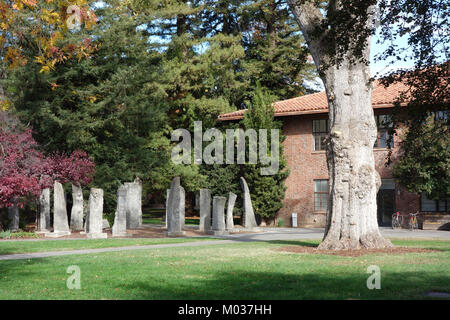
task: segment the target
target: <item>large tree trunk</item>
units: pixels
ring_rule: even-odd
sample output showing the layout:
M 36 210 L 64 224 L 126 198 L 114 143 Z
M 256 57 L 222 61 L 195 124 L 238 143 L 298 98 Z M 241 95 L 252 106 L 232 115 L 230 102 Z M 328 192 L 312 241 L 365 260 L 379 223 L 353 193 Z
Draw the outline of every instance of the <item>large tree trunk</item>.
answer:
M 330 63 L 331 58 L 327 56 L 327 43 L 318 37 L 312 37 L 316 27 L 323 21 L 323 15 L 313 2 L 298 2 L 294 0 L 289 0 L 290 4 L 302 31 L 316 65 L 325 86 L 329 109 L 329 136 L 327 146 L 327 161 L 329 176 L 329 199 L 324 240 L 319 246 L 320 249 L 380 248 L 392 246 L 391 242 L 381 236 L 378 228 L 376 195 L 381 183 L 379 175 L 376 171 L 373 150 L 377 132 L 372 106 L 372 87 L 369 66 L 364 63 L 352 58 L 352 52 L 347 53 L 340 64 Z M 363 59 L 369 60 L 370 46 L 370 40 L 368 37 L 366 46 L 363 52 Z
M 318 248 L 325 249 L 370 248 L 391 247 L 392 243 L 381 236 L 378 228 L 376 195 L 381 184 L 381 180 L 375 168 L 373 148 L 377 135 L 377 130 L 372 107 L 372 87 L 368 65 L 361 63 L 350 63 L 346 58 L 340 67 L 330 67 L 325 73 L 324 79 L 329 107 L 329 136 L 327 146 L 327 161 L 329 176 L 329 198 L 326 227 L 324 240 Z

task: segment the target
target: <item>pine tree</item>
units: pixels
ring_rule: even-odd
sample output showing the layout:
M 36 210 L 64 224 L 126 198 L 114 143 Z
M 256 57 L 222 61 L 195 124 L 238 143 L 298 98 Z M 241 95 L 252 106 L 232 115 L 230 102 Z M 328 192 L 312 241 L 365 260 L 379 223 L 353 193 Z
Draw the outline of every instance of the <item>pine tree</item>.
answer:
M 281 0 L 258 0 L 245 3 L 241 6 L 239 13 L 243 38 L 243 45 L 246 56 L 242 61 L 243 77 L 250 84 L 250 88 L 255 88 L 257 81 L 277 99 L 282 100 L 300 96 L 312 92 L 310 85 L 316 76 L 313 63 L 308 62 L 308 52 L 303 38 L 299 31 L 299 27 L 291 13 L 286 2 Z
M 279 134 L 279 164 L 278 171 L 272 175 L 261 175 L 261 167 L 265 167 L 261 163 L 244 165 L 242 169 L 244 177 L 248 184 L 255 213 L 264 219 L 268 222 L 272 222 L 275 217 L 278 210 L 282 208 L 284 196 L 286 188 L 284 182 L 290 172 L 286 167 L 286 162 L 283 156 L 283 148 L 282 143 L 285 137 Z M 271 139 L 276 139 L 270 135 L 271 129 L 277 129 L 281 131 L 281 122 L 274 119 L 274 112 L 273 105 L 274 97 L 258 83 L 251 101 L 248 104 L 248 112 L 246 112 L 242 123 L 245 129 L 267 129 L 268 133 L 268 139 L 267 146 L 271 145 Z M 258 151 L 261 146 L 258 141 Z

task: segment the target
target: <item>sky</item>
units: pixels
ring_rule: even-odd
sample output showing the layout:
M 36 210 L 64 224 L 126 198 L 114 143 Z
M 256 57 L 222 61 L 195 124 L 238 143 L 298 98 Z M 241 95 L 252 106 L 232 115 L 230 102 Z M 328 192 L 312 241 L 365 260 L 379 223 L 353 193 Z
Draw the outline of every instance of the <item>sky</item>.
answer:
M 371 43 L 370 66 L 371 76 L 375 77 L 379 77 L 391 71 L 406 68 L 410 68 L 414 67 L 414 61 L 411 59 L 406 59 L 406 61 L 400 61 L 395 63 L 395 65 L 389 65 L 389 61 L 380 60 L 376 61 L 375 57 L 382 52 L 387 49 L 388 45 L 387 43 L 383 44 L 377 43 L 381 38 L 381 37 L 378 31 L 371 39 Z M 322 81 L 317 77 L 317 83 L 307 83 L 310 87 L 316 90 L 323 91 L 324 89 Z M 396 43 L 399 47 L 403 48 L 407 47 L 407 37 L 401 37 L 403 38 L 396 39 Z
M 378 31 L 376 35 L 372 37 L 371 42 L 371 48 L 370 63 L 371 75 L 375 76 L 378 74 L 386 74 L 386 72 L 399 69 L 400 68 L 410 68 L 414 66 L 414 61 L 411 59 L 407 59 L 407 61 L 400 61 L 395 63 L 395 66 L 389 66 L 388 61 L 375 61 L 375 56 L 383 52 L 388 46 L 388 44 L 377 44 L 377 41 L 381 38 Z M 403 38 L 396 39 L 396 43 L 399 47 L 403 48 L 407 47 L 407 37 L 401 37 Z

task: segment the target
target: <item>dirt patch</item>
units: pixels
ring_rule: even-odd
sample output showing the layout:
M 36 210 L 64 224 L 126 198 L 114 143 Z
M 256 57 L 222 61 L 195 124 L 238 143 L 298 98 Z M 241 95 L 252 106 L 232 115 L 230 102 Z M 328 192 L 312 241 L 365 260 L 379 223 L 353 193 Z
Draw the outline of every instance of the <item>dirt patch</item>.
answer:
M 437 250 L 424 249 L 420 248 L 404 247 L 400 247 L 377 249 L 362 249 L 340 250 L 320 250 L 314 247 L 298 246 L 287 246 L 276 249 L 278 251 L 289 252 L 293 253 L 314 254 L 321 254 L 343 256 L 353 257 L 357 257 L 369 254 L 376 254 L 381 253 L 397 255 L 397 254 L 418 253 L 422 253 L 437 252 Z

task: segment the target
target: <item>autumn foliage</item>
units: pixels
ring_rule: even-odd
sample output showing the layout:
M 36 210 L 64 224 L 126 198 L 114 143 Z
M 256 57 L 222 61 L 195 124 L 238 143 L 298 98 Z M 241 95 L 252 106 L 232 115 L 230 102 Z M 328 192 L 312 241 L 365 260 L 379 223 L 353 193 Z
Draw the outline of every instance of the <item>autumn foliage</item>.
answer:
M 39 196 L 42 189 L 47 188 L 52 186 L 55 180 L 62 182 L 71 182 L 78 185 L 85 185 L 91 182 L 92 177 L 95 171 L 95 164 L 88 158 L 87 154 L 81 151 L 76 151 L 69 155 L 61 154 L 46 156 L 39 150 L 39 146 L 32 136 L 32 129 L 22 128 L 17 120 L 5 112 L 0 112 L 0 207 L 9 207 L 15 205 L 22 206 L 25 201 L 30 198 L 35 198 Z
M 96 49 L 91 42 L 85 39 L 75 43 L 62 43 L 64 38 L 74 24 L 88 28 L 95 24 L 97 18 L 88 6 L 88 1 L 84 0 L 69 1 L 65 0 L 48 0 L 42 1 L 28 0 L 8 1 L 0 0 L 0 50 L 4 52 L 5 62 L 12 68 L 25 65 L 28 61 L 22 51 L 22 44 L 32 42 L 39 50 L 39 55 L 33 58 L 42 65 L 41 72 L 49 72 L 55 65 L 73 57 L 80 59 L 88 56 Z

